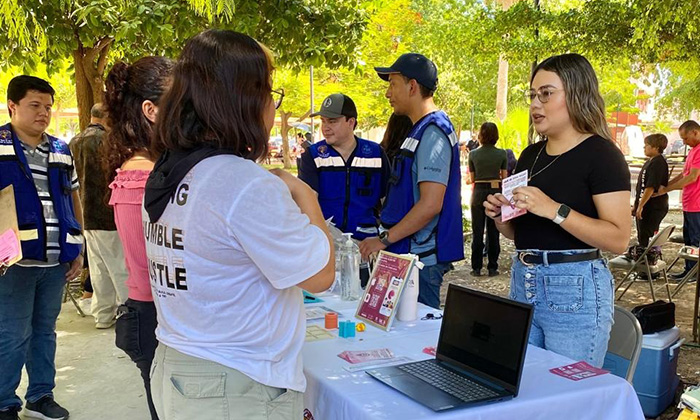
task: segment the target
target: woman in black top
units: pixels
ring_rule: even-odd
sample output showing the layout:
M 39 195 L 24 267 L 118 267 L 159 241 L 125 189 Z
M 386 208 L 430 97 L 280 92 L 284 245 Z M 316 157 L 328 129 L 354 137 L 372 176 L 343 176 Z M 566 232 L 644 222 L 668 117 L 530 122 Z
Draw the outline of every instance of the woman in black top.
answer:
M 668 163 L 662 153 L 669 142 L 664 134 L 653 134 L 646 137 L 644 143 L 644 153 L 649 158 L 642 167 L 637 180 L 635 201 L 632 211 L 632 216 L 636 218 L 637 224 L 637 234 L 639 245 L 647 247 L 650 239 L 658 230 L 661 222 L 668 212 L 669 207 L 668 200 L 668 195 L 664 193 L 655 197 L 661 186 L 666 187 L 669 181 Z
M 484 243 L 483 238 L 485 229 L 487 234 L 488 276 L 498 275 L 498 258 L 500 254 L 500 236 L 493 219 L 486 217 L 485 210 L 483 203 L 488 195 L 497 193 L 500 188 L 500 180 L 507 176 L 507 155 L 505 151 L 494 146 L 499 138 L 497 126 L 493 123 L 487 122 L 482 124 L 478 137 L 481 146 L 470 153 L 468 161 L 469 167 L 468 184 L 474 184 L 471 202 L 472 228 L 472 241 L 471 252 L 472 276 L 482 276 Z
M 515 189 L 512 203 L 501 194 L 490 195 L 484 205 L 503 235 L 515 240 L 517 253 L 514 259 L 511 282 L 511 298 L 536 305 L 529 343 L 596 366 L 602 366 L 613 320 L 613 278 L 600 254 L 600 250 L 622 253 L 626 250 L 631 230 L 631 221 L 629 216 L 630 176 L 624 157 L 612 141 L 605 117 L 605 105 L 598 89 L 598 81 L 592 66 L 584 57 L 576 54 L 567 54 L 548 58 L 535 68 L 528 93 L 533 128 L 543 140 L 526 148 L 521 155 L 515 173 L 528 170 L 528 186 Z M 507 222 L 500 220 L 501 205 L 512 205 L 528 212 Z

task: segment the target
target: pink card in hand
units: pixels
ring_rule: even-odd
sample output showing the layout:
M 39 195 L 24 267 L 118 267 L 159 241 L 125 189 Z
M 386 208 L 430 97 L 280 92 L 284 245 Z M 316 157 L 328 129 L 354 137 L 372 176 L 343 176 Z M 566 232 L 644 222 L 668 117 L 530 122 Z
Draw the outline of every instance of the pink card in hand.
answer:
M 609 373 L 608 371 L 594 367 L 583 361 L 573 364 L 550 369 L 551 373 L 555 374 L 574 381 L 578 381 L 584 379 Z
M 514 206 L 513 195 L 513 190 L 519 187 L 527 186 L 528 178 L 528 171 L 524 170 L 502 180 L 502 194 L 512 203 L 509 205 L 503 205 L 501 208 L 501 215 L 502 221 L 506 221 L 522 215 L 528 212 L 524 209 L 520 209 Z

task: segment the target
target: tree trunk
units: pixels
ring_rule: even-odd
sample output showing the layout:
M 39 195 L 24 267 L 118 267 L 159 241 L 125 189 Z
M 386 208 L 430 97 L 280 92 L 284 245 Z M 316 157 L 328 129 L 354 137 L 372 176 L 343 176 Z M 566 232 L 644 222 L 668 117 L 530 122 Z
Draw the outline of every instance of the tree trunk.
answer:
M 90 123 L 90 110 L 94 103 L 92 90 L 90 84 L 87 79 L 85 74 L 83 65 L 84 57 L 80 50 L 73 51 L 76 88 L 76 95 L 79 117 L 79 126 L 81 131 Z
M 499 59 L 499 66 L 497 86 L 496 111 L 496 116 L 501 122 L 505 119 L 507 115 L 508 87 L 508 62 L 501 56 Z
M 92 48 L 84 47 L 80 41 L 78 43 L 78 48 L 73 51 L 76 85 L 76 95 L 78 104 L 80 131 L 84 130 L 90 122 L 90 113 L 91 109 L 94 104 L 103 100 L 104 84 L 104 74 L 108 55 L 113 39 L 108 37 L 100 39 Z
M 502 55 L 499 58 L 499 68 L 497 86 L 496 112 L 496 116 L 501 122 L 507 117 L 508 74 L 508 63 Z M 495 0 L 503 10 L 509 9 L 517 0 Z
M 291 112 L 280 111 L 281 125 L 282 149 L 283 161 L 284 169 L 291 169 L 291 162 L 289 146 L 288 138 L 288 134 L 290 127 L 288 121 L 292 114 Z

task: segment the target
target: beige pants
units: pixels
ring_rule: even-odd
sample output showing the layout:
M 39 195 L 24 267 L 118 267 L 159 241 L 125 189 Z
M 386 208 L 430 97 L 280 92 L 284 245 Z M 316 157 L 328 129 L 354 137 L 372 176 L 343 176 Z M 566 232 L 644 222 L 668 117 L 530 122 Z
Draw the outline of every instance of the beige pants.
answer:
M 97 323 L 110 323 L 115 316 L 118 305 L 125 302 L 128 296 L 128 290 L 126 283 L 128 276 L 121 242 L 117 231 L 93 230 L 85 230 L 90 276 L 94 292 L 92 300 L 92 313 Z
M 183 354 L 159 342 L 151 368 L 151 387 L 154 404 L 160 420 L 191 420 L 195 419 L 218 420 L 301 420 L 303 416 L 303 393 L 291 390 L 270 387 L 257 382 L 240 372 L 217 363 Z

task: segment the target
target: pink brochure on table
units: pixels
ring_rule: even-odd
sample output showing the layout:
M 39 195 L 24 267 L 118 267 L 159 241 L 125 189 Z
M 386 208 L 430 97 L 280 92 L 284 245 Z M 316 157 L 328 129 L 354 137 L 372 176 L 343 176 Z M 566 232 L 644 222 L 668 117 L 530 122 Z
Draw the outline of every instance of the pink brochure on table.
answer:
M 520 209 L 514 206 L 513 195 L 513 190 L 519 187 L 527 186 L 528 180 L 528 171 L 524 170 L 502 180 L 502 193 L 511 203 L 511 205 L 503 205 L 501 208 L 501 213 L 502 221 L 506 221 L 522 215 L 528 212 L 524 209 Z
M 573 364 L 550 369 L 551 373 L 555 374 L 574 381 L 578 381 L 584 379 L 609 373 L 608 371 L 594 367 L 583 361 Z

